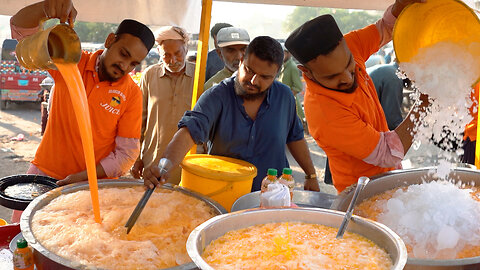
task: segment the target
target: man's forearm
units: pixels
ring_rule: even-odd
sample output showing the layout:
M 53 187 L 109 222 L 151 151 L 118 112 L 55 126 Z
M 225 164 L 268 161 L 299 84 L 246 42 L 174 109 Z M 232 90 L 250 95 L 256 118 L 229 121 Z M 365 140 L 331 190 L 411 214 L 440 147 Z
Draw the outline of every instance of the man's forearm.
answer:
M 110 178 L 118 177 L 126 173 L 133 164 L 139 155 L 140 149 L 139 139 L 135 138 L 128 138 L 117 136 L 115 139 L 115 149 L 106 157 L 101 160 L 100 163 L 102 166 L 107 177 L 112 177 Z
M 195 144 L 187 127 L 182 127 L 177 131 L 172 139 L 168 145 L 164 153 L 163 152 L 163 157 L 169 159 L 172 163 L 174 168 L 180 164 L 183 160 L 185 156 L 188 152 Z
M 40 21 L 47 18 L 45 14 L 44 7 L 44 2 L 39 2 L 34 4 L 33 4 L 23 8 L 15 14 L 12 18 L 12 24 L 18 27 L 25 28 L 33 28 L 38 26 Z

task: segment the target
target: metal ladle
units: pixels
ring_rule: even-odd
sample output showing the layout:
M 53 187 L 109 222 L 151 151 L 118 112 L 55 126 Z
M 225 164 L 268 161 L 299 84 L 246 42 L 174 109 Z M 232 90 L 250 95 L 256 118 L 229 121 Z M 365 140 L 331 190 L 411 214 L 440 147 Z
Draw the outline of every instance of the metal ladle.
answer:
M 156 187 L 155 185 L 154 187 L 150 189 L 150 188 L 146 190 L 143 196 L 138 203 L 136 207 L 129 218 L 125 226 L 127 229 L 127 234 L 130 232 L 137 220 L 144 208 L 150 197 L 153 193 Z M 159 162 L 160 175 L 162 175 L 157 179 L 160 180 L 161 176 L 162 176 L 167 173 L 172 166 L 172 165 L 171 161 L 165 158 L 162 158 Z
M 339 230 L 336 236 L 337 239 L 341 239 L 346 230 L 348 224 L 352 216 L 353 211 L 356 201 L 361 190 L 367 185 L 370 180 L 368 177 L 363 176 L 358 179 L 358 180 L 356 188 L 354 194 L 346 212 L 345 216 L 339 228 Z

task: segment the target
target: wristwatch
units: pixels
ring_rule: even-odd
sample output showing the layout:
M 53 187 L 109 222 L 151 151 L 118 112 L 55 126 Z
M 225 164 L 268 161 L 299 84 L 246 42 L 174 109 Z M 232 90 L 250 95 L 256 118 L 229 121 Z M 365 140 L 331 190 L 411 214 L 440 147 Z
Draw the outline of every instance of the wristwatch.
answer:
M 305 175 L 305 179 L 316 179 L 317 177 L 316 173 L 312 173 L 314 174 Z

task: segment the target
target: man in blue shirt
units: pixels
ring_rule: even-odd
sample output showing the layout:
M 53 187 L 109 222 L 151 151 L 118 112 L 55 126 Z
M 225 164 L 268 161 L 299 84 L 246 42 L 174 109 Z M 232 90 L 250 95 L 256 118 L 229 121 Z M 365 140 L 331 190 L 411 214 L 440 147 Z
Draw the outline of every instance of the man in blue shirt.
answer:
M 399 65 L 396 63 L 378 65 L 368 68 L 367 67 L 367 72 L 372 79 L 380 102 L 386 118 L 389 130 L 393 130 L 403 121 L 402 110 L 403 92 L 404 82 L 396 74 Z
M 195 144 L 209 143 L 209 154 L 226 156 L 244 160 L 257 166 L 258 174 L 252 185 L 252 191 L 260 190 L 262 179 L 265 175 L 268 168 L 275 168 L 279 170 L 289 166 L 286 154 L 286 146 L 307 176 L 303 187 L 307 190 L 319 190 L 314 167 L 304 135 L 302 125 L 296 113 L 295 101 L 292 93 L 287 86 L 274 80 L 283 64 L 283 51 L 281 46 L 276 40 L 266 36 L 262 36 L 254 39 L 247 47 L 244 58 L 240 64 L 237 75 L 223 81 L 203 93 L 192 111 L 187 111 L 178 124 L 179 129 L 169 144 L 163 156 L 171 161 L 174 167 L 179 165 L 190 148 Z M 145 185 L 151 188 L 160 183 L 157 179 L 160 175 L 158 164 L 154 164 L 144 171 Z M 166 176 L 162 176 L 161 183 L 168 177 L 168 172 Z

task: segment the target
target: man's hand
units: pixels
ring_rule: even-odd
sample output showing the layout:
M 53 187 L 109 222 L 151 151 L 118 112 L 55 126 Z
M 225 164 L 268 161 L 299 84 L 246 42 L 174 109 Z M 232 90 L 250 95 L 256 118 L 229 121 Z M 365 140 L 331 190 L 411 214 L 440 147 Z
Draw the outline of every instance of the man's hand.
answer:
M 80 173 L 72 174 L 68 176 L 62 180 L 57 181 L 57 184 L 60 186 L 66 185 L 79 182 L 86 181 L 87 179 L 86 173 L 82 172 Z
M 135 162 L 130 171 L 131 174 L 134 178 L 139 179 L 143 176 L 144 165 L 142 160 L 140 159 L 136 161 Z
M 73 27 L 73 24 L 77 15 L 77 12 L 73 5 L 72 0 L 44 0 L 44 10 L 46 18 L 56 18 L 60 19 L 60 22 L 63 23 L 68 22 L 69 25 Z
M 316 191 L 320 191 L 320 190 L 317 178 L 312 178 L 308 179 L 305 179 L 304 186 L 304 190 Z
M 144 184 L 146 187 L 151 189 L 155 186 L 162 185 L 165 183 L 169 176 L 168 177 L 168 172 L 163 175 L 161 175 L 158 165 L 152 165 L 152 166 L 145 168 L 144 169 L 143 174 Z
M 395 17 L 399 18 L 398 17 L 405 7 L 411 4 L 416 3 L 424 3 L 427 1 L 425 0 L 396 0 L 392 8 L 392 13 Z

